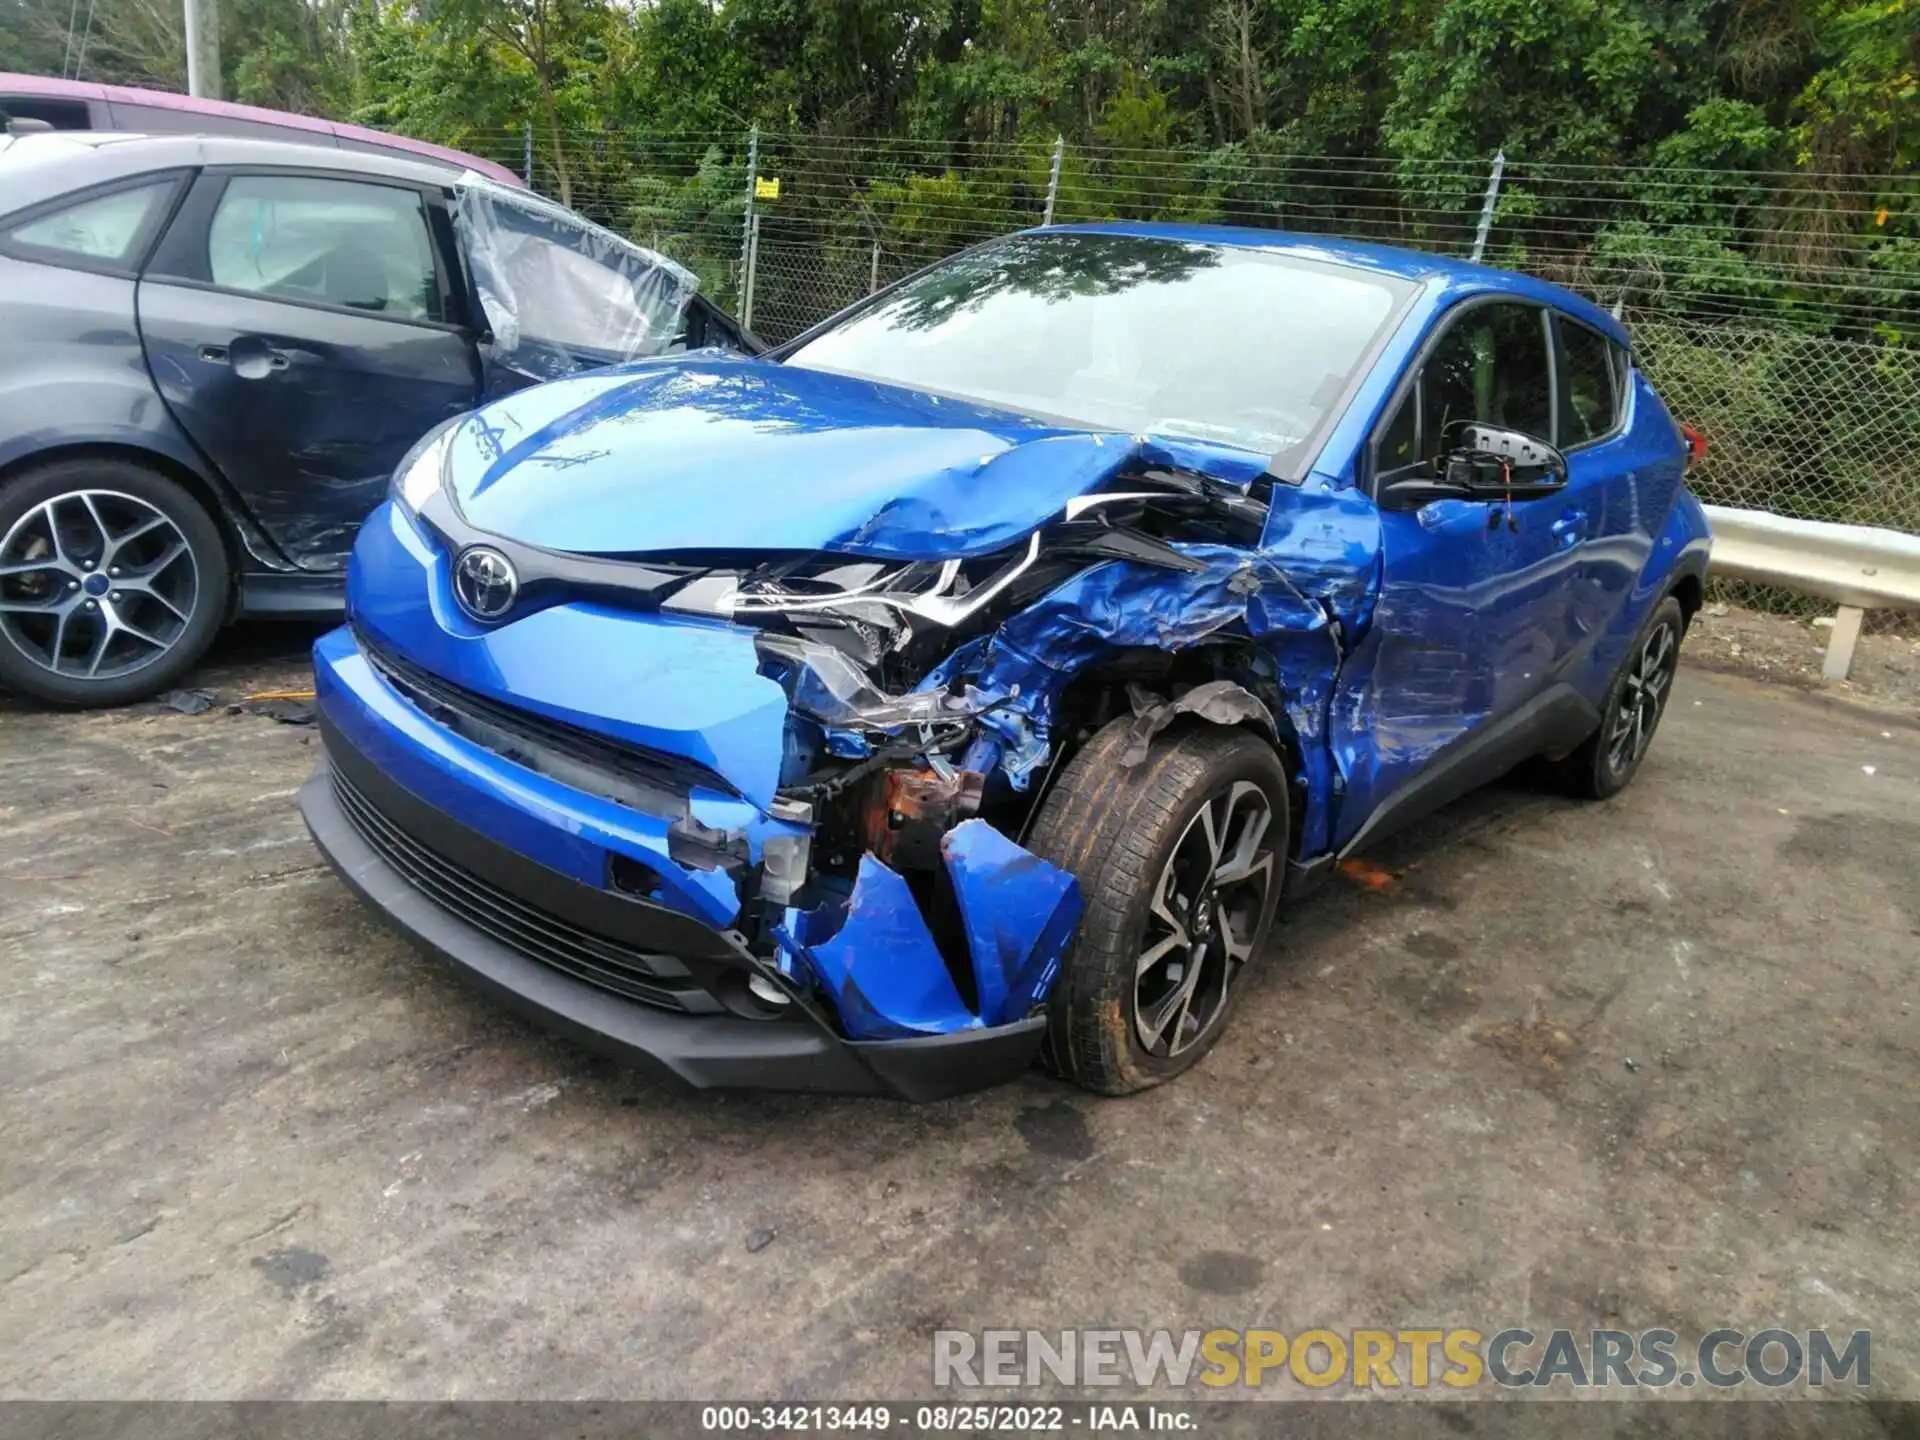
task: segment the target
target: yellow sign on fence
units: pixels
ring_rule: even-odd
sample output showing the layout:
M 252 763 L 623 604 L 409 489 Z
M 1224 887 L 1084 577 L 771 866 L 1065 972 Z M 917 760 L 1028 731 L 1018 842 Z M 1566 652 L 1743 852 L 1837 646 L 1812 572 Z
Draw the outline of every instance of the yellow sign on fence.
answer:
M 755 176 L 754 197 L 761 200 L 775 200 L 779 198 L 780 190 L 780 180 L 776 177 L 763 177 Z

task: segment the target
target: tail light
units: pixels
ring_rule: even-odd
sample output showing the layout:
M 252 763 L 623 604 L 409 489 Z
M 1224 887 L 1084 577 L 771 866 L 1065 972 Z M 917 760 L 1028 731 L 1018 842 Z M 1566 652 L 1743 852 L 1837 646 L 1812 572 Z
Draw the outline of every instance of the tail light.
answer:
M 1687 452 L 1686 467 L 1689 471 L 1704 458 L 1708 449 L 1706 437 L 1694 427 L 1683 423 L 1679 426 Z

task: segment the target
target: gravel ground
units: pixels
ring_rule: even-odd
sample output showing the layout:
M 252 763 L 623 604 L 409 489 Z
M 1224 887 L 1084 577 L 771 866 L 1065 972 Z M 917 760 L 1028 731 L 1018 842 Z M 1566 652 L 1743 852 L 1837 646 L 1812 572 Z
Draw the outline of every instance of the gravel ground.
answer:
M 1860 636 L 1848 680 L 1839 682 L 1824 681 L 1820 668 L 1832 629 L 1817 622 L 1716 604 L 1697 617 L 1687 639 L 1688 659 L 1698 665 L 1737 672 L 1847 698 L 1868 705 L 1920 716 L 1920 619 Z
M 1473 796 L 1384 847 L 1280 927 L 1221 1046 L 1179 1083 L 1124 1102 L 1100 1101 L 1039 1077 L 938 1106 L 683 1092 L 582 1055 L 509 1016 L 372 923 L 311 850 L 291 801 L 318 744 L 310 729 L 225 703 L 302 684 L 283 635 L 248 634 L 197 682 L 223 702 L 196 716 L 156 706 L 79 716 L 0 710 L 0 1397 L 924 1396 L 938 1328 L 1500 1326 L 1872 1327 L 1876 1393 L 1920 1398 L 1919 1024 L 1913 979 L 1920 916 L 1920 725 L 1691 664 L 1640 780 L 1615 803 L 1585 806 L 1509 783 Z

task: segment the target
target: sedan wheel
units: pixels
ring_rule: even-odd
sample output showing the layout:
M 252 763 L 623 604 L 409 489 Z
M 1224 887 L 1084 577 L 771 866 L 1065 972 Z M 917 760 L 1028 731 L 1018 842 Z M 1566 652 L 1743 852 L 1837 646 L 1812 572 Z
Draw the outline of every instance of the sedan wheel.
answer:
M 17 482 L 0 495 L 0 681 L 39 698 L 63 704 L 111 704 L 139 698 L 168 684 L 199 657 L 224 610 L 227 570 L 217 531 L 203 510 L 172 481 L 121 462 L 80 462 L 56 466 Z
M 1626 773 L 1642 759 L 1663 711 L 1677 667 L 1679 644 L 1676 626 L 1663 620 L 1646 636 L 1630 664 L 1610 719 L 1607 742 L 1608 765 L 1617 772 Z

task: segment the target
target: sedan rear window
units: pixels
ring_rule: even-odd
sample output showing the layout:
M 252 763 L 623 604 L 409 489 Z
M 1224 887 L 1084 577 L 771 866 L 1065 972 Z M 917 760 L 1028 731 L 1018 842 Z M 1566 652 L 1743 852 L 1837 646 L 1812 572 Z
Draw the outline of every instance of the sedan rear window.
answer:
M 893 291 L 874 305 L 794 351 L 788 363 L 898 383 L 1120 432 L 1182 436 L 1230 444 L 1270 455 L 1290 451 L 1316 433 L 1409 288 L 1406 282 L 1359 269 L 1275 251 L 1108 233 L 1057 232 L 1016 237 L 957 257 Z
M 6 239 L 15 247 L 48 253 L 48 258 L 67 258 L 112 265 L 129 263 L 155 212 L 173 186 L 170 179 L 91 198 L 30 220 L 6 232 Z
M 1564 447 L 1582 444 L 1605 436 L 1617 427 L 1620 410 L 1619 380 L 1622 368 L 1618 348 L 1607 338 L 1577 322 L 1562 317 L 1557 321 L 1564 364 L 1562 385 L 1559 444 Z

